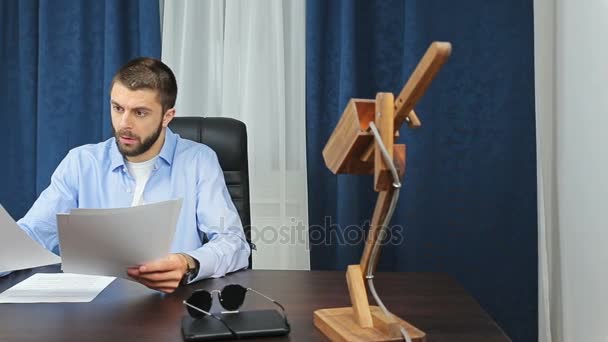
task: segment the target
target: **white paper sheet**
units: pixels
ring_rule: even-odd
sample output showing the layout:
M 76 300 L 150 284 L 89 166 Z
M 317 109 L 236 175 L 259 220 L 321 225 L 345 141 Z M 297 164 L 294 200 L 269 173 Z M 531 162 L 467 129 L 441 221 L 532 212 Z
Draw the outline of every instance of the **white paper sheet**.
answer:
M 181 207 L 181 199 L 128 208 L 112 209 L 73 209 L 70 215 L 62 214 L 57 215 L 59 236 L 62 259 L 62 268 L 63 272 L 86 274 L 112 276 L 130 279 L 127 275 L 127 268 L 132 267 L 167 256 L 169 253 Z
M 21 229 L 5 210 L 1 205 L 0 207 L 0 272 L 4 272 L 30 268 L 59 263 L 61 262 L 61 258 L 46 249 L 41 245 L 29 237 L 26 232 Z
M 8 289 L 0 294 L 0 303 L 47 303 L 70 302 L 90 302 L 116 278 L 112 277 L 96 276 L 87 275 L 58 273 L 37 273 Z

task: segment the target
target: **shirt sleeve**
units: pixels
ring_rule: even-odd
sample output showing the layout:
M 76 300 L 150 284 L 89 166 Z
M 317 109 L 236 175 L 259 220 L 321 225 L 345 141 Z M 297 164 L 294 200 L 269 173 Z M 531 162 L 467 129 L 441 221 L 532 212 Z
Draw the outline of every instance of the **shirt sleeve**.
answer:
M 195 250 L 186 252 L 199 261 L 199 273 L 189 282 L 194 282 L 206 278 L 212 278 L 222 277 L 227 273 L 236 271 L 247 267 L 249 255 L 251 251 L 246 239 L 240 218 L 227 189 L 223 174 L 215 152 L 209 149 L 201 158 L 201 162 L 198 166 L 201 173 L 197 191 L 197 219 L 198 229 L 208 237 L 208 241 L 201 247 Z
M 51 184 L 44 190 L 24 217 L 17 221 L 18 225 L 33 239 L 48 249 L 59 255 L 59 244 L 58 239 L 56 213 L 67 213 L 70 209 L 78 207 L 77 196 L 78 173 L 76 165 L 77 161 L 77 157 L 74 151 L 70 151 L 55 170 L 51 178 Z

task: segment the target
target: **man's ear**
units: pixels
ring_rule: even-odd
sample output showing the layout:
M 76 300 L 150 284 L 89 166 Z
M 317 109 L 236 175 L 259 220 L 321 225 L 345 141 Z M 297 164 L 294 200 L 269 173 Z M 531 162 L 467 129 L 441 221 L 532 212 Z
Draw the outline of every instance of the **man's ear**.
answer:
M 168 109 L 163 116 L 162 126 L 166 128 L 170 122 L 171 122 L 174 117 L 176 112 L 174 107 L 170 109 Z

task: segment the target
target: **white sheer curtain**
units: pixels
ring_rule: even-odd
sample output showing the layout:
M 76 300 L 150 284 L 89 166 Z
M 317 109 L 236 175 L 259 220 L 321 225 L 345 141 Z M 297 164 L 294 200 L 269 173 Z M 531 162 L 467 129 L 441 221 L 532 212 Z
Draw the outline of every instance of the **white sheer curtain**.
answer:
M 306 163 L 305 136 L 305 0 L 290 1 L 184 0 L 160 2 L 163 11 L 162 58 L 174 71 L 178 80 L 179 92 L 176 108 L 179 116 L 224 116 L 236 118 L 245 122 L 248 128 L 252 215 L 252 239 L 258 249 L 253 255 L 253 268 L 280 269 L 309 269 Z
M 557 200 L 556 192 L 555 147 L 555 10 L 554 0 L 535 0 L 534 6 L 535 28 L 535 89 L 536 111 L 537 164 L 538 228 L 538 279 L 539 341 L 547 342 L 552 341 L 562 341 L 559 320 L 561 319 L 560 270 L 559 243 L 556 206 Z
M 608 166 L 608 135 L 605 130 L 608 125 L 608 74 L 606 66 L 608 46 L 602 42 L 608 34 L 608 0 L 589 0 L 582 2 L 571 0 L 535 0 L 535 75 L 538 155 L 539 241 L 539 341 L 608 341 L 608 291 L 608 274 L 605 270 L 608 263 L 608 180 L 606 173 Z

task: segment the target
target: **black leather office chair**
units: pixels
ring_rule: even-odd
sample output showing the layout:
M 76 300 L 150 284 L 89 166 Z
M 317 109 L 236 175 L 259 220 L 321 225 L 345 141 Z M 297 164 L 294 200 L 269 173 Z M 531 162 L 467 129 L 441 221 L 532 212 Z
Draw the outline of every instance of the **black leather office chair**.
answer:
M 214 150 L 218 157 L 230 195 L 241 218 L 247 240 L 251 244 L 251 233 L 250 229 L 251 223 L 247 142 L 247 133 L 245 124 L 237 119 L 219 117 L 175 117 L 169 125 L 170 130 L 184 138 L 205 144 Z M 252 262 L 250 255 L 249 262 L 249 268 L 251 268 Z

